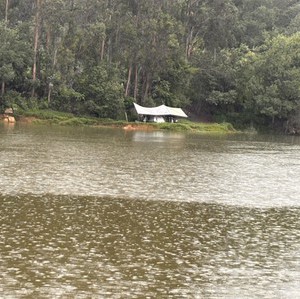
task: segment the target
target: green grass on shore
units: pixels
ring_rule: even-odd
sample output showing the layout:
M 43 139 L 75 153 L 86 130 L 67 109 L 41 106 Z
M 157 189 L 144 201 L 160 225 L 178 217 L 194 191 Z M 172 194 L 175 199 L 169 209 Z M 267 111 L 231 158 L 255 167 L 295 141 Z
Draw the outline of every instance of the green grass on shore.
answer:
M 229 123 L 220 123 L 222 124 L 214 123 L 197 123 L 185 120 L 185 121 L 180 122 L 176 123 L 165 123 L 157 124 L 157 125 L 159 129 L 168 130 L 184 131 L 191 132 L 208 132 L 227 133 L 231 133 L 236 132 L 236 131 L 233 126 Z
M 51 110 L 28 110 L 26 111 L 22 111 L 18 113 L 17 118 L 21 119 L 28 118 L 34 118 L 33 123 L 45 123 L 63 125 L 72 125 L 70 126 L 85 125 L 93 126 L 102 125 L 117 125 L 121 126 L 127 123 L 124 121 L 117 121 L 109 119 L 104 119 L 89 117 L 79 117 L 69 113 L 60 112 Z
M 33 118 L 33 123 L 43 123 L 63 125 L 78 126 L 101 126 L 120 127 L 122 128 L 128 125 L 130 125 L 132 129 L 151 130 L 161 130 L 185 132 L 214 133 L 232 133 L 236 132 L 233 126 L 229 123 L 197 123 L 186 120 L 181 120 L 176 123 L 150 123 L 134 122 L 118 121 L 110 119 L 104 119 L 89 117 L 77 117 L 70 113 L 66 113 L 50 110 L 32 110 L 28 111 L 19 111 L 17 118 L 21 119 L 24 118 Z

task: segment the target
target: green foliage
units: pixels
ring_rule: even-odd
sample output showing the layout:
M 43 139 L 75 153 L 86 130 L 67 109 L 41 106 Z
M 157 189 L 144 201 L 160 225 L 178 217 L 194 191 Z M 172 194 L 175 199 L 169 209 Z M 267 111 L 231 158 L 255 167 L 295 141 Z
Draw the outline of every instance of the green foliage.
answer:
M 50 108 L 80 115 L 87 115 L 99 118 L 125 119 L 125 111 L 131 120 L 132 102 L 148 105 L 164 104 L 186 108 L 193 114 L 209 119 L 234 120 L 240 124 L 261 123 L 268 124 L 283 122 L 295 116 L 299 110 L 300 55 L 299 51 L 300 7 L 297 1 L 264 0 L 192 1 L 171 0 L 157 1 L 140 0 L 136 1 L 121 0 L 115 1 L 93 0 L 86 1 L 42 0 L 37 18 L 37 11 L 31 0 L 9 1 L 8 19 L 5 23 L 5 3 L 1 3 L 0 18 L 0 79 L 1 85 L 0 106 L 15 105 L 24 109 Z M 34 48 L 36 52 L 36 79 L 33 74 Z
M 26 78 L 27 65 L 29 61 L 27 57 L 29 50 L 28 46 L 26 42 L 21 40 L 18 28 L 12 29 L 7 27 L 7 24 L 1 21 L 0 26 L 0 41 L 1 39 L 0 48 L 0 81 L 4 83 L 5 87 L 9 84 L 13 84 L 17 87 L 21 78 L 21 77 Z M 3 95 L 6 90 L 2 90 Z
M 215 91 L 212 91 L 208 99 L 207 98 L 207 102 L 212 104 L 215 105 L 227 105 L 233 104 L 236 102 L 237 94 L 235 90 L 231 90 L 227 92 L 222 92 L 214 90 Z
M 84 100 L 84 95 L 79 92 L 75 91 L 73 88 L 69 88 L 66 86 L 61 86 L 58 91 L 53 97 L 53 99 L 50 105 L 54 109 L 72 113 L 79 114 L 82 112 L 80 108 L 83 104 Z
M 15 109 L 16 110 L 19 108 L 24 109 L 24 103 L 26 103 L 26 101 L 19 92 L 13 90 L 9 90 L 11 91 L 6 92 L 3 97 L 3 106 L 6 107 L 11 107 Z
M 122 84 L 118 82 L 117 71 L 116 69 L 109 68 L 104 65 L 100 65 L 102 66 L 97 66 L 87 69 L 78 77 L 77 82 L 77 87 L 80 92 L 85 95 L 82 107 L 82 112 L 91 115 L 98 117 L 107 118 L 111 118 L 115 119 L 120 118 L 120 114 L 124 109 L 124 103 L 123 88 Z
M 275 38 L 271 39 L 253 55 L 243 70 L 245 77 L 240 82 L 239 95 L 245 99 L 245 105 L 250 109 L 247 99 L 252 98 L 253 114 L 261 114 L 267 116 L 274 122 L 274 119 L 287 119 L 292 115 L 298 111 L 300 102 L 300 90 L 299 86 L 300 74 L 299 62 L 300 52 L 299 48 L 300 36 L 298 33 L 288 37 L 281 35 Z M 242 88 L 246 83 L 245 79 L 251 77 L 250 83 L 246 88 Z
M 22 114 L 25 116 L 31 117 L 35 117 L 41 119 L 56 120 L 54 119 L 61 120 L 68 119 L 73 117 L 73 114 L 70 113 L 60 112 L 52 110 L 31 109 L 26 109 Z
M 160 129 L 164 130 L 179 131 L 191 132 L 196 133 L 203 133 L 207 132 L 212 133 L 235 133 L 236 131 L 233 126 L 229 123 L 220 123 L 222 124 L 214 123 L 198 123 L 187 121 L 181 121 L 183 122 L 173 123 L 166 123 L 154 124 L 154 126 L 159 128 Z

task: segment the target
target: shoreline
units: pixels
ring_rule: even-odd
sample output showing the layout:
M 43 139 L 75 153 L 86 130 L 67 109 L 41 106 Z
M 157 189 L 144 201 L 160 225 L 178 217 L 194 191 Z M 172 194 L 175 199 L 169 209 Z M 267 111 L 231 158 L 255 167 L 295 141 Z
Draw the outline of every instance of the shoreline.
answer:
M 13 114 L 17 123 L 36 124 L 54 124 L 68 126 L 81 126 L 104 127 L 119 128 L 128 131 L 156 131 L 154 130 L 193 133 L 216 133 L 225 134 L 240 133 L 229 123 L 198 123 L 187 120 L 179 121 L 176 123 L 154 123 L 132 122 L 120 121 L 109 119 L 104 119 L 89 117 L 79 117 L 69 113 L 65 113 L 49 110 L 37 110 L 33 111 L 24 111 Z M 0 115 L 0 120 L 5 122 L 3 115 Z

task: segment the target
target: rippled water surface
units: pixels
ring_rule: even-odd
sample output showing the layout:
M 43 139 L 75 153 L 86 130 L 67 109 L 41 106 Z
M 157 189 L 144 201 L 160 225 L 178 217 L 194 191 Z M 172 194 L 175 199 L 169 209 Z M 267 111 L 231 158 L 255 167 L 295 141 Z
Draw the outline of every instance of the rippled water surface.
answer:
M 125 132 L 111 129 L 22 126 L 8 127 L 0 124 L 0 297 L 7 298 L 300 298 L 300 139 L 295 137 L 253 136 L 231 136 L 227 137 L 191 135 L 157 132 Z

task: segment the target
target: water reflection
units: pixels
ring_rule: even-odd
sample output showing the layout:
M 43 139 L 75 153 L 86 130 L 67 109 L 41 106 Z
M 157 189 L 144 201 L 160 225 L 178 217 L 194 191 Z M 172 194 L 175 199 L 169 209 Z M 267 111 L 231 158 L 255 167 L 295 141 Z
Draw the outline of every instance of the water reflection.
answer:
M 168 143 L 172 142 L 173 143 L 177 143 L 183 145 L 186 135 L 178 133 L 173 133 L 158 131 L 149 132 L 145 131 L 135 131 L 133 132 L 132 133 L 132 140 L 136 142 L 144 142 L 151 143 L 155 142 L 164 143 Z
M 1 208 L 0 269 L 2 276 L 0 282 L 1 292 L 4 297 L 21 298 L 52 298 L 62 296 L 61 298 L 85 298 L 89 297 L 106 298 L 292 298 L 299 291 L 300 267 L 299 253 L 300 237 L 299 209 L 248 209 L 218 205 L 144 201 L 102 198 L 42 196 L 6 197 L 1 196 L 0 200 Z
M 126 197 L 143 199 L 181 201 L 214 202 L 245 206 L 262 207 L 285 206 L 299 206 L 298 194 L 300 146 L 294 139 L 285 137 L 271 142 L 266 136 L 264 142 L 261 136 L 251 140 L 244 136 L 214 136 L 188 135 L 160 132 L 125 132 L 119 130 L 92 128 L 79 128 L 31 126 L 27 127 L 16 125 L 12 131 L 0 130 L 0 191 L 4 194 L 43 194 L 48 193 L 60 195 L 105 196 Z

